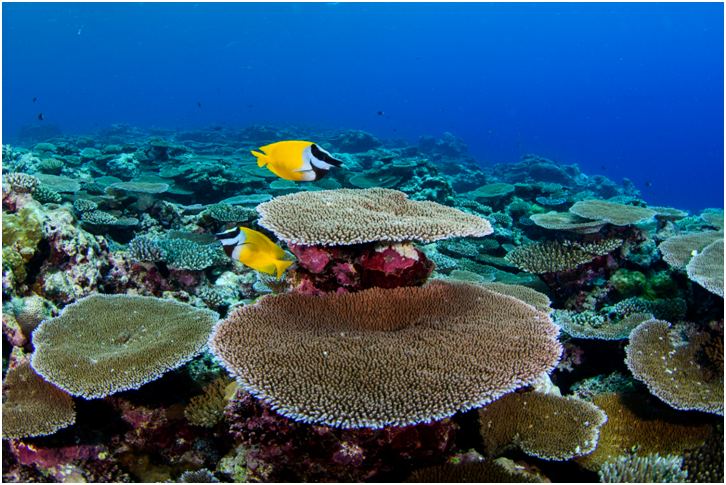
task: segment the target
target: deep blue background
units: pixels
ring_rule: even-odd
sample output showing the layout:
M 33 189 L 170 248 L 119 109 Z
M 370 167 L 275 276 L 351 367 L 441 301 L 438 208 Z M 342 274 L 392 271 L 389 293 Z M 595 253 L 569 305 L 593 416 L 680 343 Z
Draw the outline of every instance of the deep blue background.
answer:
M 114 4 L 2 3 L 3 143 L 13 143 L 22 124 L 37 123 L 38 112 L 65 132 L 85 132 L 123 122 L 142 127 L 197 127 L 224 122 L 233 128 L 266 121 L 302 122 L 365 130 L 380 137 L 404 137 L 414 144 L 421 133 L 440 137 L 447 130 L 461 137 L 481 162 L 512 163 L 526 152 L 579 165 L 583 172 L 633 180 L 648 203 L 693 210 L 724 205 L 724 4 L 642 4 L 400 4 L 312 3 L 235 4 L 183 3 Z

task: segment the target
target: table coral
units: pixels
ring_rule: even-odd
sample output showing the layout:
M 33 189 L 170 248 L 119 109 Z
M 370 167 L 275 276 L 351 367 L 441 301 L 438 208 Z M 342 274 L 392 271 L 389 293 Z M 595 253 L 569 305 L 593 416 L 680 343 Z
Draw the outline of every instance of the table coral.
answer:
M 654 410 L 642 396 L 634 394 L 603 393 L 593 397 L 592 402 L 607 414 L 608 420 L 601 430 L 597 448 L 589 454 L 574 460 L 587 469 L 597 471 L 605 463 L 623 455 L 628 455 L 636 448 L 640 454 L 655 453 L 681 455 L 684 451 L 701 447 L 712 432 L 711 426 L 705 423 L 702 417 L 674 411 Z
M 481 425 L 481 433 L 489 455 L 510 447 L 518 447 L 527 454 L 548 460 L 567 460 L 575 456 L 587 455 L 596 448 L 601 427 L 607 420 L 605 413 L 593 404 L 579 399 L 535 392 L 521 393 L 514 392 L 506 395 L 479 409 L 479 421 Z
M 375 288 L 355 293 L 328 294 L 322 297 L 294 293 L 263 297 L 254 305 L 238 308 L 216 327 L 210 341 L 210 349 L 243 387 L 273 405 L 278 412 L 298 420 L 348 428 L 367 427 L 376 428 L 391 424 L 404 425 L 439 419 L 487 403 L 552 371 L 559 361 L 562 349 L 556 338 L 558 330 L 546 314 L 514 298 L 498 294 L 473 285 L 446 283 L 436 280 L 423 287 Z
M 96 294 L 84 298 L 64 308 L 60 316 L 43 322 L 33 333 L 33 342 L 36 349 L 32 359 L 33 368 L 48 380 L 74 395 L 90 399 L 102 397 L 124 390 L 137 388 L 156 379 L 166 372 L 184 364 L 204 349 L 207 337 L 218 317 L 215 312 L 195 308 L 177 301 L 137 296 Z
M 630 343 L 626 349 L 626 362 L 635 377 L 645 383 L 652 393 L 676 409 L 687 410 L 696 410 L 723 415 L 723 376 L 711 376 L 703 366 L 698 363 L 697 354 L 709 338 L 708 332 L 699 332 L 692 328 L 674 328 L 669 322 L 658 320 L 648 320 L 633 330 L 630 336 Z M 686 335 L 684 342 L 681 335 Z

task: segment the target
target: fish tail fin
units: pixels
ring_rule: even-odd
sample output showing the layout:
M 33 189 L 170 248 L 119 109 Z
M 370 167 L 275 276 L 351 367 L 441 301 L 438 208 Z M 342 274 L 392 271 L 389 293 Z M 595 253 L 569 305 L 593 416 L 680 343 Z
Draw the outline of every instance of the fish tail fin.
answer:
M 267 159 L 267 155 L 264 154 L 259 152 L 254 151 L 250 151 L 256 158 L 257 156 L 257 163 L 259 167 L 263 167 L 270 161 Z
M 277 269 L 277 278 L 279 279 L 288 266 L 289 266 L 294 262 L 292 261 L 281 261 L 279 260 L 274 262 L 275 265 Z

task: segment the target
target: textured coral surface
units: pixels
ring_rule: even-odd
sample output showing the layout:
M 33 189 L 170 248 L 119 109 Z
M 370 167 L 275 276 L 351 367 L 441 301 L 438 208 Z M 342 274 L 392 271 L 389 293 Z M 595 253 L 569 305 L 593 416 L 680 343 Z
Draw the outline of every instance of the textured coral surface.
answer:
M 16 145 L 2 145 L 3 438 L 2 473 L 3 482 L 332 482 L 463 481 L 590 482 L 627 477 L 723 482 L 723 208 L 709 208 L 694 214 L 672 207 L 652 207 L 630 179 L 620 182 L 533 154 L 489 164 L 480 163 L 457 134 L 422 135 L 417 143 L 376 137 L 366 131 L 290 124 L 256 124 L 240 128 L 224 123 L 204 128 L 141 128 L 121 123 L 81 135 L 63 133 L 50 119 L 23 126 Z M 249 150 L 284 140 L 310 140 L 344 163 L 316 182 L 287 182 L 258 164 Z M 227 257 L 215 235 L 239 226 L 262 233 L 283 249 L 290 266 L 278 279 Z

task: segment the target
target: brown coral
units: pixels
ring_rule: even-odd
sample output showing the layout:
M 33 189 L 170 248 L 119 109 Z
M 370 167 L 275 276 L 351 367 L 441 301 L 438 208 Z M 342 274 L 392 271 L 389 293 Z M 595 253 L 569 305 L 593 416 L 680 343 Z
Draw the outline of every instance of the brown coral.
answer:
M 226 390 L 227 386 L 233 382 L 232 378 L 224 377 L 220 377 L 204 388 L 204 394 L 193 397 L 188 405 L 184 408 L 184 415 L 191 424 L 204 427 L 212 427 L 224 418 L 224 409 L 228 401 Z
M 505 256 L 505 260 L 519 268 L 530 273 L 539 274 L 571 270 L 582 264 L 589 262 L 598 257 L 610 253 L 622 245 L 622 239 L 605 239 L 600 241 L 588 243 L 582 243 L 571 241 L 549 241 L 517 247 Z
M 693 256 L 693 257 L 686 267 L 686 271 L 690 280 L 699 284 L 709 291 L 724 298 L 724 240 L 720 239 L 707 246 L 699 253 Z
M 591 402 L 607 414 L 608 420 L 601 429 L 597 448 L 590 454 L 575 458 L 576 462 L 587 469 L 595 471 L 599 470 L 604 463 L 609 462 L 619 456 L 631 454 L 634 449 L 643 455 L 653 453 L 681 455 L 686 451 L 702 446 L 713 430 L 710 426 L 694 415 L 672 411 L 654 411 L 643 398 L 637 395 L 623 395 L 612 393 L 603 393 L 595 396 Z
M 657 453 L 651 453 L 646 456 L 640 456 L 636 454 L 618 457 L 614 460 L 603 465 L 599 473 L 601 483 L 684 483 L 688 477 L 687 471 L 682 469 L 683 457 L 668 455 L 662 457 Z
M 47 380 L 72 394 L 90 399 L 103 397 L 120 391 L 137 388 L 160 377 L 163 373 L 181 366 L 203 350 L 212 327 L 219 317 L 216 313 L 172 300 L 138 296 L 93 294 L 65 307 L 60 316 L 43 322 L 33 333 L 33 342 L 36 349 L 32 359 L 33 368 Z
M 29 363 L 25 362 L 12 368 L 8 372 L 3 385 L 7 390 L 7 401 L 2 404 L 2 439 L 16 439 L 54 434 L 57 430 L 71 426 L 75 421 L 75 410 L 73 400 L 69 394 L 50 383 L 46 381 L 33 370 Z
M 495 183 L 482 186 L 473 191 L 469 193 L 470 196 L 478 198 L 489 198 L 500 197 L 507 194 L 511 193 L 515 190 L 515 186 L 507 183 Z
M 652 319 L 641 324 L 630 334 L 630 343 L 626 348 L 626 363 L 636 379 L 644 382 L 652 393 L 676 409 L 687 410 L 696 410 L 723 415 L 723 379 L 708 379 L 708 371 L 697 363 L 697 355 L 703 344 L 710 338 L 707 332 L 696 332 L 691 329 L 672 329 L 669 322 Z M 690 334 L 687 342 L 680 341 L 683 333 Z
M 510 472 L 505 465 L 500 464 L 500 459 L 469 463 L 451 464 L 451 463 L 420 469 L 414 472 L 404 483 L 540 483 L 548 481 L 534 474 Z
M 723 240 L 725 232 L 707 231 L 674 236 L 659 244 L 659 248 L 665 261 L 670 265 L 676 268 L 685 269 L 693 256 L 702 250 L 707 246 L 718 240 Z
M 303 192 L 277 197 L 270 201 L 259 205 L 257 210 L 261 216 L 257 223 L 273 232 L 280 240 L 305 245 L 348 245 L 377 241 L 410 241 L 415 240 L 429 242 L 453 237 L 468 236 L 485 236 L 494 232 L 486 219 L 429 201 L 411 201 L 405 193 L 390 189 L 372 188 L 363 190 L 345 189 Z
M 507 284 L 496 282 L 483 282 L 478 284 L 487 289 L 504 295 L 511 296 L 533 306 L 538 310 L 548 314 L 552 313 L 551 300 L 544 294 L 525 286 L 514 284 Z
M 526 454 L 549 460 L 566 460 L 589 453 L 594 450 L 597 445 L 600 428 L 607 420 L 606 414 L 592 404 L 579 399 L 535 392 L 527 393 L 511 393 L 479 409 L 480 430 L 487 450 L 490 454 L 512 447 L 520 447 Z
M 442 418 L 481 405 L 534 380 L 557 365 L 562 349 L 556 338 L 558 330 L 547 315 L 520 301 L 473 285 L 446 283 L 437 279 L 424 287 L 374 288 L 355 293 L 329 294 L 319 297 L 294 293 L 263 297 L 254 305 L 236 309 L 226 320 L 217 325 L 210 341 L 210 348 L 244 388 L 270 404 L 281 414 L 301 421 L 319 423 L 347 428 L 413 424 Z
M 569 210 L 569 212 L 588 219 L 605 221 L 611 224 L 620 226 L 640 223 L 652 218 L 656 215 L 656 211 L 646 208 L 631 206 L 602 200 L 592 199 L 576 202 Z
M 581 217 L 569 212 L 563 213 L 551 212 L 543 214 L 534 214 L 529 216 L 532 221 L 538 226 L 548 229 L 566 231 L 583 234 L 595 233 L 608 223 L 604 221 L 595 221 Z

